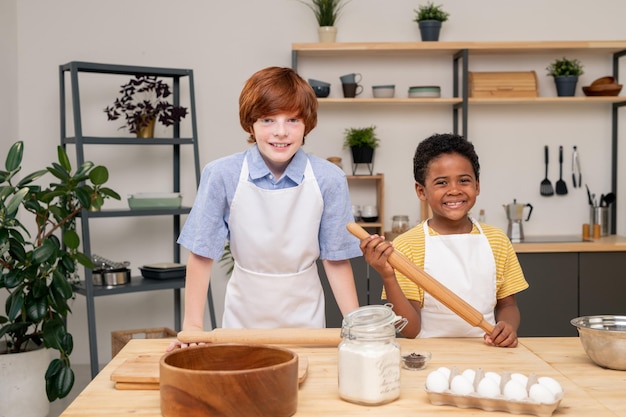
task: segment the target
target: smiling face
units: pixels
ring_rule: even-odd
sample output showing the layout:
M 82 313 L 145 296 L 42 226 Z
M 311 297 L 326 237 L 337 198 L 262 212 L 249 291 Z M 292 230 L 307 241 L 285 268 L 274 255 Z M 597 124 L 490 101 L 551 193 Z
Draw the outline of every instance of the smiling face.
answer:
M 284 171 L 294 155 L 303 144 L 305 128 L 303 120 L 292 114 L 281 113 L 276 115 L 259 118 L 252 126 L 253 131 L 252 134 L 255 139 L 262 157 L 270 170 L 277 179 L 281 177 Z
M 468 220 L 468 213 L 475 203 L 480 191 L 480 185 L 474 173 L 474 169 L 469 159 L 457 153 L 444 153 L 431 160 L 428 164 L 423 185 L 416 183 L 416 191 L 420 200 L 427 201 L 433 213 L 433 218 L 428 224 L 440 234 L 465 233 L 471 231 L 471 224 Z

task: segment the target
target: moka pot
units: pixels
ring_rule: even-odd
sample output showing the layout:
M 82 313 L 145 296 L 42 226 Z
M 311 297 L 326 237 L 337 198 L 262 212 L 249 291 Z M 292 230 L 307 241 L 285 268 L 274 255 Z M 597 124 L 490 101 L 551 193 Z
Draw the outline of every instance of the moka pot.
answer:
M 528 221 L 532 215 L 533 206 L 528 203 L 525 204 L 517 203 L 515 198 L 512 203 L 503 205 L 508 220 L 507 235 L 512 242 L 520 242 L 524 240 L 523 221 Z M 526 217 L 524 220 L 524 212 L 525 208 L 529 209 Z

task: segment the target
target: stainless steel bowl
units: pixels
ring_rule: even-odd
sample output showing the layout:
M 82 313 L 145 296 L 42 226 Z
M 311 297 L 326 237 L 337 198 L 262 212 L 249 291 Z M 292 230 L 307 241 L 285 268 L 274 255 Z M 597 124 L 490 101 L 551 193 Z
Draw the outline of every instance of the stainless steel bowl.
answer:
M 618 370 L 626 370 L 626 316 L 606 315 L 598 315 L 596 316 L 585 316 L 576 318 L 571 320 L 571 324 L 577 327 L 579 333 L 579 337 L 585 351 L 591 360 L 602 367 Z

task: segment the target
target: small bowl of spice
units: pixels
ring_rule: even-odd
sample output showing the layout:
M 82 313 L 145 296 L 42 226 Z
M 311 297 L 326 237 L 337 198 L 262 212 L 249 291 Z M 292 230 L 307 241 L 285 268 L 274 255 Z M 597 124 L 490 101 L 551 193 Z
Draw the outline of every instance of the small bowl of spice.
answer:
M 427 364 L 431 358 L 431 353 L 426 351 L 422 351 L 420 352 L 413 352 L 409 354 L 402 355 L 402 364 L 403 368 L 410 370 L 420 370 L 426 368 Z

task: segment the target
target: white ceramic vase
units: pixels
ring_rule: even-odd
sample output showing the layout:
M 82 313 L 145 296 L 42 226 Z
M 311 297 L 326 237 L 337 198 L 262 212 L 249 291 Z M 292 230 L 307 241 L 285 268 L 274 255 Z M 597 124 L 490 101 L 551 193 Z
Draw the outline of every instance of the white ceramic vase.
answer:
M 45 373 L 50 362 L 50 351 L 46 349 L 39 349 L 27 352 L 8 354 L 0 354 L 0 379 L 2 387 L 0 391 L 0 417 L 46 417 L 50 409 L 50 404 L 47 398 L 45 386 Z M 1 343 L 0 350 L 4 347 Z
M 319 42 L 322 43 L 332 43 L 336 41 L 337 28 L 333 26 L 323 26 L 318 28 Z

